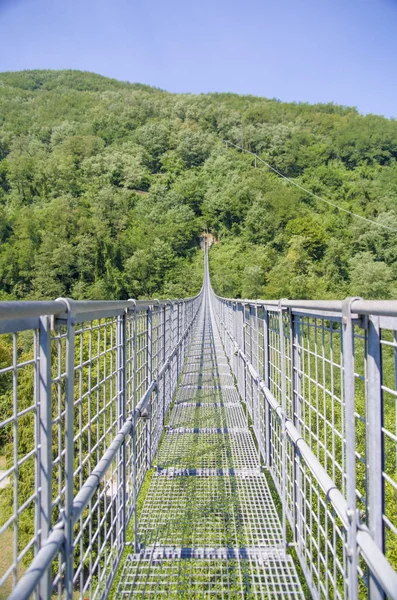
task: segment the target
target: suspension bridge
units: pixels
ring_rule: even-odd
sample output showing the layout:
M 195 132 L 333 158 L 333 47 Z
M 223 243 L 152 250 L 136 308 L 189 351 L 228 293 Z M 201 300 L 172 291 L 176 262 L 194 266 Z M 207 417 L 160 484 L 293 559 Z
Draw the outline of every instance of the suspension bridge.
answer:
M 349 298 L 344 301 L 256 301 L 219 298 L 211 289 L 206 253 L 203 291 L 194 298 L 173 301 L 79 302 L 72 301 L 0 303 L 0 331 L 5 342 L 0 365 L 1 416 L 0 431 L 6 459 L 0 484 L 2 555 L 0 582 L 11 599 L 94 598 L 397 598 L 397 302 Z

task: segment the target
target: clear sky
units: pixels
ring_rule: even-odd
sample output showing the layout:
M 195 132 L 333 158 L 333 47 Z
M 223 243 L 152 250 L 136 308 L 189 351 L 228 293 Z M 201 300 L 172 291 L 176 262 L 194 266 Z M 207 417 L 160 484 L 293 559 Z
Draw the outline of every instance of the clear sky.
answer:
M 123 80 L 150 84 L 174 92 L 231 92 L 259 95 L 286 101 L 333 102 L 357 107 L 363 113 L 371 112 L 397 118 L 397 0 L 0 0 L 0 71 L 41 68 L 54 69 L 68 68 L 86 70 Z

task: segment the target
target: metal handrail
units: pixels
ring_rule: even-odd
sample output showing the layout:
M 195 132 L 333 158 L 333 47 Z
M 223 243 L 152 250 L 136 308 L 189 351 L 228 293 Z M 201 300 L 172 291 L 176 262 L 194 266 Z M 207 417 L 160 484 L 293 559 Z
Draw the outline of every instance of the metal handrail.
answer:
M 52 469 L 51 458 L 42 456 L 40 448 L 51 448 L 51 430 L 53 426 L 51 403 L 51 388 L 53 384 L 51 343 L 58 343 L 58 352 L 65 353 L 65 372 L 55 377 L 56 386 L 66 381 L 65 401 L 68 410 L 72 412 L 72 419 L 65 423 L 65 427 L 74 427 L 73 414 L 84 396 L 79 399 L 73 385 L 76 369 L 90 368 L 96 363 L 98 369 L 105 369 L 103 380 L 97 389 L 106 394 L 107 380 L 106 369 L 112 369 L 117 383 L 117 405 L 113 406 L 108 418 L 117 411 L 119 427 L 109 441 L 102 435 L 105 451 L 60 518 L 49 530 L 46 536 L 36 531 L 34 540 L 40 544 L 32 562 L 14 586 L 9 598 L 15 600 L 27 598 L 40 586 L 39 596 L 45 598 L 51 595 L 51 566 L 61 550 L 66 560 L 71 551 L 70 533 L 80 520 L 100 489 L 114 463 L 124 457 L 117 472 L 123 491 L 124 500 L 118 499 L 122 511 L 126 514 L 126 490 L 129 485 L 126 475 L 126 446 L 131 444 L 132 460 L 132 482 L 134 493 L 128 515 L 123 516 L 125 529 L 130 516 L 136 517 L 136 497 L 145 472 L 149 468 L 159 440 L 152 440 L 152 436 L 162 424 L 174 392 L 200 308 L 204 290 L 192 298 L 174 300 L 112 301 L 75 301 L 68 299 L 59 299 L 53 302 L 0 302 L 0 315 L 3 331 L 16 333 L 31 329 L 34 334 L 35 357 L 30 362 L 40 374 L 40 386 L 35 393 L 34 406 L 43 425 L 42 434 L 49 439 L 40 439 L 35 455 L 40 473 Z M 87 367 L 78 367 L 81 360 L 75 350 L 76 336 L 90 335 L 89 353 L 96 337 L 92 332 L 100 333 L 97 343 L 97 356 L 81 363 Z M 51 483 L 47 483 L 47 500 L 36 481 L 35 493 L 38 505 L 43 501 L 51 503 Z M 11 366 L 0 370 L 0 374 L 24 368 L 14 351 Z M 66 598 L 74 595 L 66 562 L 65 581 Z M 20 418 L 16 408 L 12 419 L 6 419 L 0 425 L 5 428 L 11 423 L 18 424 Z M 70 431 L 64 442 L 74 445 L 81 434 Z M 153 417 L 145 415 L 145 407 L 156 406 L 157 413 Z M 146 453 L 143 466 L 138 464 L 142 459 L 138 445 L 143 443 Z M 128 382 L 126 360 L 133 371 L 133 379 Z M 133 344 L 127 357 L 127 337 L 132 335 Z M 21 457 L 10 472 L 16 472 L 25 459 Z M 14 396 L 18 396 L 18 380 L 14 379 Z M 66 448 L 62 451 L 66 457 L 71 450 Z M 142 382 L 143 369 L 148 373 Z M 18 511 L 26 510 L 25 504 Z M 157 366 L 153 371 L 153 360 Z M 133 526 L 137 534 L 137 523 Z M 127 399 L 131 408 L 126 407 Z
M 302 403 L 313 413 L 314 424 L 318 408 L 307 385 L 301 389 L 301 381 L 308 382 L 332 402 L 334 391 L 327 388 L 326 370 L 338 368 L 332 353 L 332 335 L 340 336 L 343 347 L 339 371 L 343 395 L 343 385 L 350 385 L 350 390 L 345 392 L 344 406 L 363 421 L 372 422 L 372 413 L 362 419 L 357 408 L 349 408 L 349 403 L 355 402 L 354 381 L 366 378 L 367 407 L 370 412 L 376 399 L 381 397 L 384 384 L 382 379 L 381 344 L 389 344 L 396 354 L 396 344 L 383 339 L 379 331 L 388 330 L 397 339 L 397 301 L 367 301 L 351 297 L 344 301 L 264 300 L 229 299 L 217 295 L 211 290 L 216 322 L 240 390 L 252 419 L 260 451 L 280 492 L 285 493 L 284 478 L 292 477 L 289 482 L 291 508 L 282 494 L 283 514 L 287 514 L 293 531 L 296 550 L 313 595 L 320 597 L 324 592 L 321 580 L 314 581 L 308 559 L 309 551 L 301 546 L 301 539 L 314 534 L 300 513 L 299 505 L 306 501 L 299 486 L 305 468 L 309 469 L 314 482 L 322 491 L 324 501 L 332 507 L 346 533 L 350 532 L 350 540 L 332 548 L 332 540 L 323 539 L 334 560 L 344 561 L 342 553 L 346 551 L 346 571 L 341 570 L 341 575 L 349 585 L 349 597 L 356 598 L 359 574 L 358 553 L 362 556 L 369 569 L 370 598 L 397 597 L 397 573 L 385 555 L 385 548 L 378 545 L 382 535 L 370 524 L 380 519 L 373 514 L 383 509 L 381 505 L 371 506 L 369 499 L 365 498 L 371 518 L 369 527 L 357 517 L 339 483 L 331 477 L 320 458 L 325 451 L 318 454 L 319 444 L 327 444 L 319 438 L 319 421 L 315 431 L 311 432 L 311 421 L 305 421 L 305 416 L 299 416 L 300 409 L 297 404 Z M 251 385 L 264 399 L 264 404 L 277 418 L 281 430 L 280 437 L 273 438 L 274 434 L 263 420 L 256 422 L 258 411 L 255 393 L 246 390 Z M 346 382 L 346 374 L 354 368 L 355 342 L 359 348 L 363 342 L 364 361 L 372 360 L 370 375 L 351 372 L 351 381 Z M 354 439 L 346 437 L 342 459 L 333 459 L 345 461 L 348 453 L 355 455 Z M 383 473 L 380 462 L 375 482 L 369 481 L 368 486 L 383 486 L 381 494 L 385 503 Z M 336 585 L 335 576 L 325 564 L 327 585 Z M 320 382 L 317 378 L 317 367 L 314 375 L 310 371 L 310 361 L 323 369 Z M 349 335 L 351 341 L 353 362 L 347 363 Z M 282 359 L 289 361 L 289 374 L 287 379 L 286 367 L 281 364 Z M 309 341 L 311 329 L 320 340 Z M 331 315 L 336 322 L 333 329 L 327 320 Z M 342 475 L 347 482 L 352 473 L 346 470 Z M 269 422 L 265 408 L 260 408 L 263 418 Z M 381 429 L 375 433 L 383 446 Z M 397 398 L 397 381 L 394 381 L 394 394 Z M 257 344 L 259 333 L 262 337 L 260 348 Z M 350 564 L 351 558 L 355 560 L 355 569 Z M 317 441 L 311 448 L 313 434 Z M 281 450 L 271 445 L 281 443 Z M 332 519 L 329 508 L 323 508 Z M 379 448 L 378 462 L 383 451 Z M 295 475 L 285 472 L 288 467 Z M 372 465 L 375 458 L 369 456 Z M 283 354 L 284 343 L 287 347 Z
M 106 557 L 95 555 L 91 505 L 105 505 L 102 521 L 111 520 L 116 552 L 97 586 L 97 596 L 105 599 L 125 545 L 125 529 L 130 519 L 134 518 L 134 546 L 138 551 L 136 500 L 146 472 L 151 466 L 202 303 L 204 287 L 197 296 L 183 300 L 76 301 L 62 298 L 52 302 L 0 302 L 0 332 L 13 334 L 12 349 L 0 369 L 0 374 L 12 380 L 9 413 L 0 425 L 16 436 L 13 466 L 6 471 L 11 476 L 18 516 L 28 504 L 19 502 L 18 473 L 31 458 L 35 463 L 35 489 L 33 493 L 38 527 L 7 572 L 16 574 L 11 600 L 28 598 L 37 588 L 39 598 L 50 598 L 54 585 L 65 585 L 66 599 L 72 600 L 76 577 L 81 577 L 81 589 L 90 584 L 80 574 L 73 574 L 74 526 L 89 523 L 88 541 L 81 541 L 81 560 L 94 551 L 96 564 Z M 397 444 L 384 413 L 383 393 L 397 399 L 397 380 L 385 379 L 384 355 L 397 367 L 397 301 L 333 300 L 250 300 L 221 298 L 212 291 L 210 304 L 237 384 L 249 412 L 261 455 L 280 495 L 283 509 L 284 541 L 287 549 L 286 520 L 292 526 L 293 544 L 314 598 L 323 596 L 332 588 L 336 597 L 358 598 L 358 584 L 367 586 L 371 599 L 397 598 L 397 575 L 386 555 L 387 499 L 385 495 L 384 440 L 388 435 L 388 450 L 397 454 Z M 29 414 L 38 443 L 21 454 L 18 447 L 19 426 Z M 33 396 L 19 406 L 20 376 L 31 373 Z M 375 452 L 359 449 L 354 430 L 357 419 Z M 18 564 L 33 545 L 36 555 L 18 582 Z M 18 338 L 21 331 L 31 332 L 31 351 L 24 354 L 27 336 L 20 348 Z M 356 461 L 365 466 L 365 490 L 356 477 Z M 51 472 L 61 464 L 66 472 L 55 483 Z M 54 459 L 52 431 L 58 427 L 57 454 Z M 205 286 L 210 286 L 207 255 L 205 259 Z M 18 530 L 17 516 L 13 515 L 3 527 L 10 523 Z M 61 551 L 61 568 L 51 571 Z M 360 556 L 368 567 L 368 574 L 361 572 Z M 366 513 L 361 520 L 357 507 L 364 505 Z M 93 455 L 97 463 L 88 468 Z M 357 386 L 365 402 L 355 392 Z M 74 473 L 79 484 L 74 488 Z
M 382 316 L 397 317 L 397 300 L 364 300 L 355 298 L 352 303 L 352 314 L 365 315 Z M 296 300 L 282 299 L 282 308 L 293 310 L 318 311 L 324 313 L 336 313 L 342 315 L 343 305 L 346 300 Z M 215 297 L 224 302 L 240 304 L 250 306 L 256 306 L 273 309 L 277 309 L 279 305 L 280 300 L 246 299 L 227 298 L 214 294 Z

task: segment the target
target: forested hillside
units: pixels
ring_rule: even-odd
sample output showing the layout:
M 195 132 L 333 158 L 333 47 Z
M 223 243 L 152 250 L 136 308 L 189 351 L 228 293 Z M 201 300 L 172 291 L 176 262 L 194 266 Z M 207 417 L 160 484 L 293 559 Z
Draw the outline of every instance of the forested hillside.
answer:
M 201 284 L 202 257 L 198 249 L 200 232 L 207 227 L 219 240 L 211 252 L 211 268 L 217 292 L 227 296 L 309 298 L 344 297 L 348 295 L 391 298 L 397 293 L 397 234 L 343 213 L 291 186 L 261 164 L 254 168 L 253 157 L 226 147 L 222 140 L 228 139 L 255 152 L 278 169 L 313 192 L 345 208 L 397 230 L 397 123 L 377 116 L 360 116 L 355 109 L 329 105 L 286 104 L 275 100 L 230 94 L 178 95 L 137 84 L 129 84 L 78 71 L 31 71 L 0 74 L 0 299 L 39 299 L 69 296 L 76 298 L 181 297 L 196 292 Z

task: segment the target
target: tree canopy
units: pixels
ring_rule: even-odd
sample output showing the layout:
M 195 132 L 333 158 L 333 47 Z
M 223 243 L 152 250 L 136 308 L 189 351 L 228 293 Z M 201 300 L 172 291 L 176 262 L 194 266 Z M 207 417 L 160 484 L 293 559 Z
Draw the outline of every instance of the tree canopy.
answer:
M 204 227 L 212 231 L 218 241 L 211 252 L 210 264 L 215 288 L 222 295 L 270 298 L 284 297 L 295 298 L 342 297 L 351 294 L 372 298 L 394 296 L 397 289 L 397 233 L 355 218 L 317 200 L 287 183 L 251 157 L 223 144 L 226 139 L 251 150 L 298 183 L 343 208 L 397 230 L 397 122 L 373 115 L 362 116 L 353 108 L 327 104 L 283 103 L 278 100 L 231 94 L 182 95 L 77 71 L 29 71 L 0 74 L 0 299 L 44 299 L 62 296 L 98 299 L 152 296 L 185 296 L 197 292 L 202 281 L 199 236 Z

